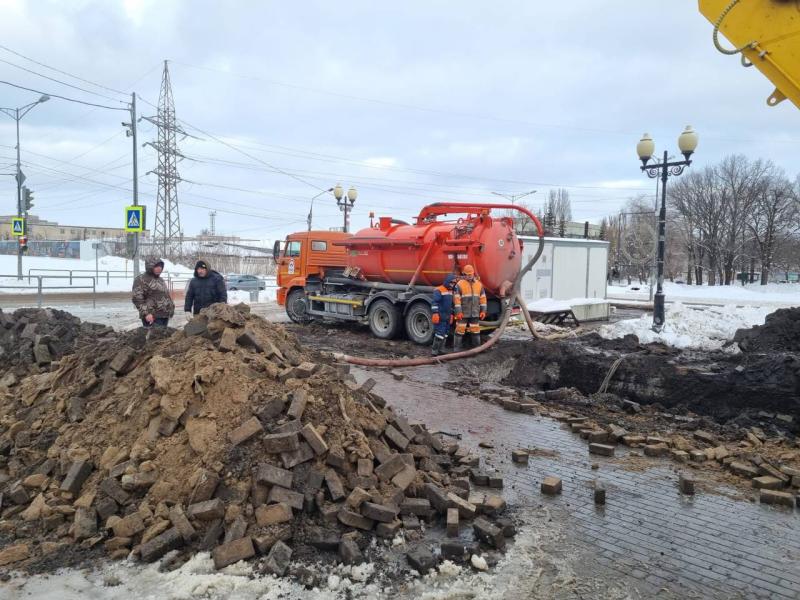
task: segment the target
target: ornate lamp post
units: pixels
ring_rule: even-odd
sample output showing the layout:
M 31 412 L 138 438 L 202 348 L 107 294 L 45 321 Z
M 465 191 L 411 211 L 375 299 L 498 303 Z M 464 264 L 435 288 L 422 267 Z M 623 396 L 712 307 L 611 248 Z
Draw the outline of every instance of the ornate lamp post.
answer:
M 661 203 L 659 218 L 658 237 L 657 270 L 657 287 L 653 302 L 654 309 L 652 330 L 659 332 L 663 329 L 665 320 L 665 298 L 663 290 L 663 278 L 665 247 L 666 205 L 666 189 L 668 176 L 679 176 L 686 167 L 692 164 L 690 158 L 698 144 L 698 136 L 691 126 L 687 126 L 678 139 L 678 147 L 686 160 L 669 162 L 668 151 L 664 152 L 662 163 L 649 163 L 655 150 L 655 144 L 649 134 L 645 133 L 637 145 L 637 152 L 642 164 L 641 170 L 647 173 L 648 177 L 652 178 L 661 177 L 662 186 Z
M 344 195 L 344 191 L 341 185 L 337 184 L 333 189 L 333 192 L 340 210 L 344 212 L 344 232 L 349 232 L 349 214 L 353 206 L 358 194 L 355 187 L 351 186 L 347 192 L 346 198 Z

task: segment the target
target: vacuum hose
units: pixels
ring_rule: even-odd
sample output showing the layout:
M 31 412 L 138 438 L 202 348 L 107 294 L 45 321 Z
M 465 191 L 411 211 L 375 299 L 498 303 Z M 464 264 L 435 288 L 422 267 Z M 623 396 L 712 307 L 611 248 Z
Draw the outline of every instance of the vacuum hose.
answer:
M 468 350 L 436 356 L 407 359 L 375 359 L 356 357 L 338 353 L 334 353 L 335 359 L 362 366 L 393 367 L 407 367 L 441 363 L 448 361 L 471 357 L 481 353 L 495 344 L 502 335 L 506 328 L 511 315 L 511 307 L 514 300 L 518 301 L 529 328 L 534 337 L 539 337 L 534 329 L 531 318 L 524 303 L 521 298 L 520 289 L 522 279 L 531 270 L 542 254 L 544 247 L 544 231 L 538 218 L 524 207 L 516 205 L 504 205 L 461 203 L 447 204 L 448 207 L 461 208 L 465 211 L 478 208 L 501 209 L 512 209 L 522 212 L 535 224 L 539 240 L 537 251 L 528 263 L 521 269 L 513 283 L 511 291 L 503 301 L 503 313 L 500 324 L 491 337 L 479 346 Z

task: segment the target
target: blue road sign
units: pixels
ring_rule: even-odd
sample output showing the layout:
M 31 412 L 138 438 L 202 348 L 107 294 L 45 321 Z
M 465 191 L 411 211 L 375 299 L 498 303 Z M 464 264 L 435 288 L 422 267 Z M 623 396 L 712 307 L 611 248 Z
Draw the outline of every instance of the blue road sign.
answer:
M 125 210 L 125 230 L 129 232 L 143 232 L 145 228 L 144 206 L 128 206 Z
M 12 235 L 17 237 L 25 235 L 25 223 L 24 218 L 20 217 L 13 217 L 12 220 L 11 227 Z

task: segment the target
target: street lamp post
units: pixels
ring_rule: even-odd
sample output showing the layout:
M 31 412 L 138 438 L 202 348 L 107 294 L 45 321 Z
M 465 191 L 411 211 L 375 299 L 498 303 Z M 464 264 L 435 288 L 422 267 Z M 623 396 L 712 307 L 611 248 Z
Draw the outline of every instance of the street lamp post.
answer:
M 528 196 L 536 193 L 538 190 L 532 190 L 527 192 L 515 194 L 502 193 L 494 191 L 490 192 L 493 194 L 504 198 L 510 201 L 512 205 L 516 203 L 516 201 Z
M 678 139 L 678 146 L 685 160 L 669 162 L 668 151 L 664 152 L 662 163 L 649 163 L 655 150 L 655 145 L 649 134 L 645 133 L 637 145 L 637 153 L 642 163 L 641 170 L 651 178 L 661 177 L 662 188 L 658 230 L 657 279 L 657 288 L 653 300 L 654 313 L 652 329 L 658 333 L 663 329 L 665 321 L 665 298 L 663 290 L 663 278 L 665 246 L 666 210 L 666 188 L 668 176 L 679 176 L 687 166 L 691 164 L 690 158 L 698 144 L 698 136 L 691 126 L 687 126 Z
M 333 190 L 333 192 L 340 210 L 344 212 L 344 232 L 349 232 L 349 214 L 357 197 L 357 190 L 352 186 L 349 188 L 345 198 L 343 189 L 341 185 L 337 184 Z
M 329 189 L 322 191 L 318 194 L 311 198 L 310 209 L 307 217 L 307 221 L 308 231 L 311 231 L 312 227 L 312 223 L 313 205 L 315 199 L 324 194 L 334 191 L 334 188 L 329 188 Z
M 37 105 L 47 101 L 51 98 L 47 95 L 43 95 L 37 101 L 18 108 L 6 108 L 0 107 L 0 111 L 15 120 L 16 124 L 16 168 L 17 196 L 17 216 L 21 218 L 23 213 L 22 204 L 22 185 L 25 179 L 21 170 L 20 147 L 20 120 Z M 22 271 L 22 249 L 21 245 L 18 249 L 17 272 L 18 280 L 22 280 L 23 276 Z M 28 225 L 26 221 L 25 226 L 25 235 L 28 235 Z

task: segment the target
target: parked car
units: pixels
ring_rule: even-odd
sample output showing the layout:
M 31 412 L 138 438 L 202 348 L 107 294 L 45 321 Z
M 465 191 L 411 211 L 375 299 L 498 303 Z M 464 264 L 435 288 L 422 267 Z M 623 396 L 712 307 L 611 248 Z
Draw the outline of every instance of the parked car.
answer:
M 266 289 L 265 281 L 253 275 L 228 275 L 226 278 L 226 289 L 230 291 L 242 290 L 245 291 L 260 291 Z

